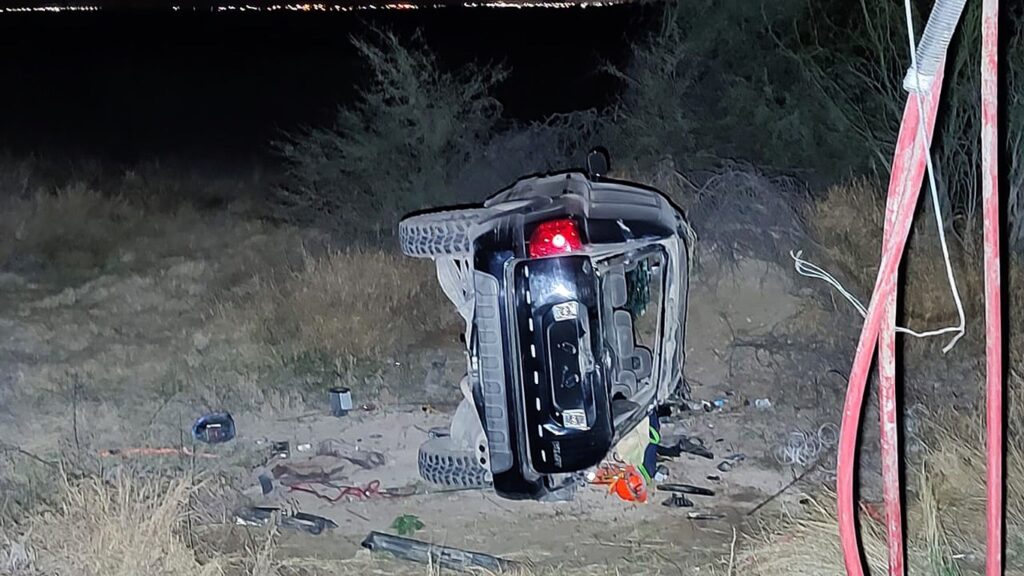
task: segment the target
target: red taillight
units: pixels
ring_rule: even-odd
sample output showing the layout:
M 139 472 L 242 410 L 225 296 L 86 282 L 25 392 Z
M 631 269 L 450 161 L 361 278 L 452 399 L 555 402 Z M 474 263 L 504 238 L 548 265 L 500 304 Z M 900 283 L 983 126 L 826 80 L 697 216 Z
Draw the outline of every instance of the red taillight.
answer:
M 560 219 L 542 223 L 535 229 L 530 238 L 529 245 L 529 254 L 531 258 L 536 258 L 573 252 L 582 248 L 582 243 L 576 223 L 569 219 Z

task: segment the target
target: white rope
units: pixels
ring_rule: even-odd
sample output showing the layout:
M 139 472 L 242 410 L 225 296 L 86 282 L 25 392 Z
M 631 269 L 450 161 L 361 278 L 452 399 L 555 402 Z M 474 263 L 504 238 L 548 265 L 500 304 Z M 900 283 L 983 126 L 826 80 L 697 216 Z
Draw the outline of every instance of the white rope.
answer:
M 928 146 L 929 139 L 926 134 L 924 105 L 921 90 L 912 92 L 918 108 L 920 120 L 918 124 L 918 136 L 926 161 L 927 172 L 935 220 L 949 285 L 957 310 L 959 322 L 957 326 L 942 333 L 954 332 L 954 336 L 943 349 L 944 354 L 952 349 L 965 334 L 966 326 L 965 313 L 955 278 L 951 263 L 945 231 L 942 219 L 933 163 Z M 914 30 L 910 0 L 904 0 L 905 13 L 912 70 L 917 76 L 917 56 L 915 42 L 916 34 Z M 916 85 L 920 86 L 921 79 L 918 75 Z
M 908 84 L 918 89 L 911 91 L 918 108 L 919 118 L 917 139 L 923 151 L 926 161 L 928 179 L 934 214 L 948 282 L 958 314 L 959 323 L 954 326 L 923 332 L 917 332 L 908 328 L 896 326 L 896 332 L 919 338 L 925 338 L 949 334 L 954 335 L 942 351 L 946 353 L 953 348 L 964 335 L 966 328 L 965 313 L 953 270 L 941 214 L 934 168 L 928 145 L 929 140 L 926 131 L 924 106 L 922 96 L 922 88 L 926 86 L 930 89 L 930 81 L 925 84 L 926 79 L 919 76 L 917 70 L 917 58 L 910 0 L 904 0 L 911 61 L 911 70 L 915 76 L 915 81 Z M 803 276 L 822 280 L 831 285 L 855 307 L 862 317 L 866 317 L 867 310 L 863 304 L 829 273 L 815 264 L 803 259 L 800 251 L 795 253 L 791 251 L 790 256 L 794 259 L 795 270 Z M 903 208 L 913 210 L 913 206 Z
M 830 285 L 852 304 L 862 317 L 866 317 L 867 308 L 833 276 L 823 269 L 802 257 L 802 251 L 792 252 L 789 253 L 794 262 L 794 267 L 797 273 L 803 276 L 824 281 Z M 958 332 L 962 332 L 962 328 L 954 326 L 923 332 L 918 332 L 908 328 L 897 326 L 894 330 L 898 333 L 905 334 L 917 338 L 925 338 Z

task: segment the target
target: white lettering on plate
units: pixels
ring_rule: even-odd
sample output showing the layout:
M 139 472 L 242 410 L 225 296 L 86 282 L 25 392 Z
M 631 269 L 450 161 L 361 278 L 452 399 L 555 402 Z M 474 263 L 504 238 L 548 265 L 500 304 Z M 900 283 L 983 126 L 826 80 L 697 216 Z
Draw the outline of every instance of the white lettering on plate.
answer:
M 587 420 L 585 411 L 581 409 L 573 409 L 563 411 L 563 423 L 566 428 L 579 429 L 583 430 L 588 428 Z
M 572 320 L 576 319 L 578 314 L 576 302 L 572 301 L 573 302 L 567 302 L 553 306 L 553 314 L 555 322 L 566 320 Z

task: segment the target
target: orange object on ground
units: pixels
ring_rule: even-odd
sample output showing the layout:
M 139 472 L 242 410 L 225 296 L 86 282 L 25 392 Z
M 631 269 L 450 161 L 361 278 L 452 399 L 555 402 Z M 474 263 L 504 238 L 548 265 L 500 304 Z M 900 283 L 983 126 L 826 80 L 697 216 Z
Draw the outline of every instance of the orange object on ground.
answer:
M 609 492 L 613 492 L 624 501 L 646 503 L 648 499 L 648 493 L 645 479 L 635 466 L 629 465 L 621 466 L 607 465 L 600 466 L 595 478 L 591 482 L 592 484 L 609 485 Z

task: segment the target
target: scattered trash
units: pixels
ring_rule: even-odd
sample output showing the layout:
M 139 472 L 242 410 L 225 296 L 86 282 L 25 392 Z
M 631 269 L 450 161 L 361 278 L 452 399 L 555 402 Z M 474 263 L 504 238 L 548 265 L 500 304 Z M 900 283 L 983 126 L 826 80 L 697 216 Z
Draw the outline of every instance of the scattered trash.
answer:
M 360 451 L 360 454 L 364 454 L 366 455 L 348 456 L 343 456 L 343 458 L 366 470 L 374 469 L 383 466 L 386 462 L 384 454 L 374 451 Z
M 351 411 L 353 406 L 350 388 L 342 387 L 337 388 L 330 388 L 329 393 L 331 410 L 331 414 L 336 417 L 342 417 L 346 415 Z
M 720 520 L 725 518 L 724 514 L 715 513 L 699 512 L 687 512 L 687 518 L 693 520 Z
M 288 486 L 290 491 L 301 492 L 311 494 L 322 500 L 333 504 L 346 499 L 363 500 L 381 497 L 391 497 L 409 495 L 402 493 L 394 493 L 389 489 L 382 489 L 380 480 L 374 480 L 363 486 L 345 486 L 323 481 L 294 483 Z M 324 489 L 336 491 L 333 495 L 326 493 Z M 321 488 L 314 487 L 319 485 Z
M 273 482 L 272 478 L 262 473 L 258 478 L 261 487 L 261 491 L 263 495 L 269 495 L 273 490 Z
M 663 465 L 658 465 L 656 471 L 654 478 L 656 482 L 661 482 L 668 478 L 670 475 L 669 469 Z
M 719 410 L 723 409 L 726 405 L 728 403 L 728 399 L 724 398 L 719 398 L 712 401 L 711 404 L 714 409 Z
M 702 496 L 714 496 L 715 492 L 709 489 L 688 484 L 665 484 L 657 486 L 661 490 L 682 494 L 688 494 Z
M 831 451 L 837 444 L 839 432 L 838 427 L 832 423 L 826 423 L 816 431 L 795 430 L 790 432 L 785 443 L 777 445 L 775 451 L 775 458 L 779 463 L 787 466 L 798 465 L 805 468 L 818 460 L 822 455 Z
M 723 461 L 718 464 L 717 469 L 723 472 L 730 472 L 735 466 L 738 463 L 746 460 L 746 455 L 742 453 L 737 453 L 725 457 Z
M 226 412 L 216 412 L 204 415 L 197 419 L 193 425 L 192 430 L 192 435 L 195 440 L 211 444 L 228 442 L 234 438 L 235 434 L 235 426 L 232 416 Z
M 391 497 L 404 497 L 411 496 L 423 493 L 432 493 L 430 492 L 421 491 L 420 487 L 416 483 L 399 487 L 389 487 L 385 488 L 380 492 L 384 495 Z M 472 488 L 454 489 L 448 491 L 479 489 L 481 488 Z M 434 493 L 441 493 L 445 491 L 435 491 Z
M 274 466 L 271 470 L 274 479 L 278 480 L 283 484 L 287 486 L 300 483 L 318 483 L 338 481 L 344 479 L 345 465 L 339 465 L 328 470 L 323 467 L 310 464 L 303 465 L 297 462 L 293 464 L 280 463 Z
M 717 482 L 721 481 L 721 477 L 716 475 L 708 475 L 707 474 L 706 479 L 710 481 Z
M 762 398 L 754 400 L 754 405 L 757 409 L 762 410 L 767 410 L 772 408 L 772 402 L 767 398 Z
M 664 501 L 663 505 L 667 507 L 681 508 L 684 507 L 694 507 L 695 504 L 683 494 L 679 493 L 673 493 L 670 498 Z
M 448 570 L 463 570 L 480 569 L 491 572 L 501 572 L 516 568 L 519 564 L 492 555 L 464 550 L 452 547 L 432 544 L 418 540 L 376 532 L 371 532 L 361 545 L 373 552 L 386 552 L 398 558 L 427 565 L 433 569 Z
M 367 412 L 374 411 L 378 408 L 377 407 L 376 405 L 372 403 L 365 403 L 361 405 L 360 404 L 360 409 Z
M 390 527 L 401 536 L 408 536 L 413 534 L 417 531 L 422 529 L 426 526 L 416 515 L 405 514 L 395 518 Z
M 624 501 L 646 503 L 648 498 L 647 488 L 645 479 L 634 465 L 619 465 L 603 464 L 590 481 L 593 485 L 609 485 L 609 492 L 614 493 Z
M 276 441 L 272 443 L 271 450 L 271 458 L 288 459 L 290 456 L 290 446 L 288 441 Z
M 312 445 L 309 443 L 305 443 L 301 444 L 297 444 L 296 449 L 298 452 L 308 452 L 312 450 Z
M 683 435 L 675 444 L 659 444 L 657 448 L 658 455 L 671 458 L 675 458 L 684 453 L 692 454 L 698 456 L 708 459 L 714 459 L 714 455 L 711 451 L 707 450 L 699 440 L 696 441 Z
M 326 439 L 318 442 L 316 453 L 319 456 L 341 457 L 347 449 L 346 445 L 343 441 L 334 439 Z
M 316 536 L 327 530 L 337 528 L 337 524 L 328 518 L 302 512 L 288 514 L 277 508 L 248 506 L 238 509 L 235 513 L 236 523 L 241 525 L 256 526 L 265 526 L 276 518 L 277 525 L 282 528 L 302 531 Z

